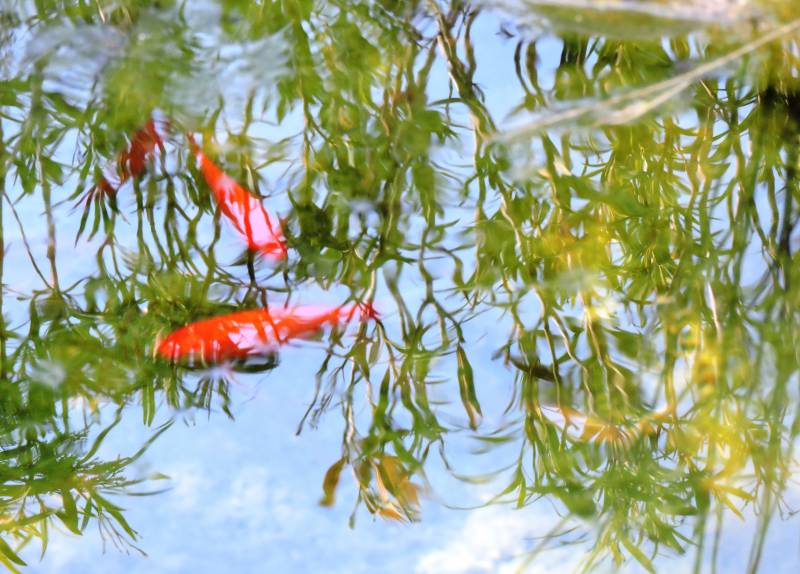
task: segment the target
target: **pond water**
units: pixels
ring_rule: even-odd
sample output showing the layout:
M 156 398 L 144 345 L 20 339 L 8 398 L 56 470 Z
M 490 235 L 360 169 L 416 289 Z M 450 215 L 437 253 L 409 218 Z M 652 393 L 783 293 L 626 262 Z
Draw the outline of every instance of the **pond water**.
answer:
M 11 572 L 415 572 L 420 574 L 571 571 L 798 572 L 798 438 L 800 431 L 800 185 L 800 25 L 794 0 L 676 2 L 665 0 L 542 1 L 172 0 L 0 0 L 0 414 L 0 563 Z

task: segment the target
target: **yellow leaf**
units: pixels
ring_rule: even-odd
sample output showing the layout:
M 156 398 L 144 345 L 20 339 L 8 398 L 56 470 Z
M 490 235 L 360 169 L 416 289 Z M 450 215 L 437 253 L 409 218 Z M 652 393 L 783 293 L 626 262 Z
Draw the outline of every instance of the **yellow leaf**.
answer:
M 383 517 L 386 518 L 399 521 L 404 521 L 405 517 L 400 513 L 394 505 L 389 504 L 389 505 L 378 508 L 378 514 Z

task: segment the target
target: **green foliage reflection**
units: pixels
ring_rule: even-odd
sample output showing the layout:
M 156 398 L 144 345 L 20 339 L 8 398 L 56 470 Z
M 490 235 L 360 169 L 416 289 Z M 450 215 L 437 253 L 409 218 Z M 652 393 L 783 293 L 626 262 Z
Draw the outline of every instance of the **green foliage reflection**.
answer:
M 383 320 L 328 332 L 309 411 L 300 428 L 338 406 L 342 416 L 342 448 L 322 480 L 322 505 L 334 504 L 342 472 L 352 471 L 360 502 L 370 513 L 409 522 L 420 518 L 428 457 L 447 458 L 448 438 L 462 431 L 489 447 L 516 448 L 511 470 L 485 469 L 502 483 L 493 501 L 524 506 L 546 497 L 594 541 L 586 566 L 632 559 L 651 571 L 658 553 L 696 552 L 696 570 L 715 562 L 726 517 L 755 515 L 749 570 L 758 570 L 767 529 L 786 510 L 785 497 L 796 469 L 798 354 L 798 138 L 800 131 L 798 28 L 787 1 L 758 4 L 760 18 L 708 28 L 708 17 L 683 13 L 678 23 L 640 10 L 636 26 L 653 26 L 643 38 L 620 34 L 618 12 L 591 31 L 537 2 L 512 16 L 462 2 L 285 1 L 0 3 L 0 56 L 0 153 L 3 230 L 24 246 L 29 286 L 3 280 L 2 361 L 4 564 L 20 564 L 14 550 L 35 536 L 45 540 L 53 517 L 77 533 L 91 520 L 130 541 L 136 535 L 104 491 L 121 492 L 136 483 L 123 472 L 141 453 L 109 463 L 98 460 L 86 437 L 105 438 L 100 412 L 109 405 L 152 426 L 158 409 L 228 409 L 233 399 L 226 378 L 154 360 L 153 343 L 177 326 L 237 309 L 281 305 L 311 292 L 379 305 Z M 282 211 L 291 255 L 279 265 L 226 250 L 219 213 L 187 149 L 185 131 L 202 133 L 208 152 L 229 174 Z M 145 172 L 110 194 L 90 194 L 134 133 L 152 118 L 170 119 L 166 141 Z M 483 335 L 491 341 L 496 371 L 514 385 L 505 413 L 490 413 L 480 398 L 491 392 L 475 360 Z M 97 255 L 65 283 L 66 260 L 89 248 Z M 501 52 L 509 75 L 499 80 L 492 69 Z M 531 19 L 558 35 L 539 34 L 523 25 Z M 85 49 L 85 37 L 104 44 L 103 53 Z M 45 247 L 26 239 L 41 226 Z M 36 225 L 26 219 L 33 208 L 45 214 Z M 487 26 L 504 40 L 484 41 Z

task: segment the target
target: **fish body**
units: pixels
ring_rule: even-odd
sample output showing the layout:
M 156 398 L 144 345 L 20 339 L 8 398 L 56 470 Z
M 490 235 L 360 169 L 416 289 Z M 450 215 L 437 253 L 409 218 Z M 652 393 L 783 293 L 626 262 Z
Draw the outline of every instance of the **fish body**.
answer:
M 188 134 L 191 149 L 198 162 L 199 167 L 207 183 L 213 192 L 221 211 L 232 223 L 251 251 L 259 252 L 272 260 L 281 260 L 287 256 L 287 249 L 279 224 L 272 222 L 260 200 L 249 192 L 221 170 L 217 165 L 206 156 L 196 143 L 193 136 Z
M 374 309 L 367 305 L 347 305 L 335 307 L 302 306 L 284 309 L 256 309 L 237 312 L 189 324 L 173 332 L 157 346 L 157 353 L 162 357 L 173 362 L 186 361 L 192 363 L 213 364 L 231 360 L 244 360 L 252 356 L 275 353 L 278 347 L 294 339 L 305 337 L 318 332 L 327 325 L 334 326 L 357 315 L 363 320 L 376 317 Z

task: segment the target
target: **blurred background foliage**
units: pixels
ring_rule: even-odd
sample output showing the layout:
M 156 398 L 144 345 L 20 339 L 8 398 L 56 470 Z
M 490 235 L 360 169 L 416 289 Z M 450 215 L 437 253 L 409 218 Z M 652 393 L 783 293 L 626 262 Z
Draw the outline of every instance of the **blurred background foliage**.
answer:
M 800 266 L 797 255 L 800 26 L 790 0 L 759 3 L 717 0 L 686 5 L 667 2 L 514 2 L 307 0 L 132 1 L 0 0 L 0 186 L 2 190 L 0 398 L 2 454 L 0 560 L 12 571 L 22 566 L 18 548 L 37 538 L 44 551 L 53 522 L 77 533 L 93 523 L 116 541 L 134 544 L 137 535 L 109 496 L 130 492 L 143 480 L 128 468 L 147 449 L 108 462 L 97 457 L 99 445 L 123 415 L 153 426 L 157 411 L 213 410 L 229 414 L 235 368 L 191 370 L 153 359 L 155 341 L 188 322 L 243 308 L 322 300 L 375 302 L 382 318 L 325 335 L 316 386 L 298 431 L 330 410 L 342 414 L 342 449 L 321 481 L 322 505 L 334 504 L 341 472 L 352 472 L 365 509 L 391 519 L 418 520 L 428 456 L 447 458 L 448 437 L 471 432 L 485 448 L 514 447 L 514 464 L 463 479 L 499 483 L 493 503 L 527 504 L 548 497 L 566 516 L 540 548 L 577 529 L 594 544 L 585 566 L 633 560 L 652 571 L 654 556 L 696 552 L 696 569 L 716 553 L 726 516 L 755 514 L 749 571 L 757 571 L 769 524 L 793 513 L 784 496 L 797 469 Z M 275 265 L 229 247 L 216 206 L 187 149 L 186 131 L 202 134 L 206 154 L 282 216 L 290 250 L 288 260 Z M 95 188 L 104 173 L 114 172 L 118 155 L 150 117 L 160 121 L 166 143 L 143 173 L 110 194 Z M 484 338 L 492 342 L 494 367 L 511 391 L 504 411 L 489 414 L 480 395 L 499 392 L 475 374 L 473 347 Z M 291 368 L 274 358 L 262 370 Z

